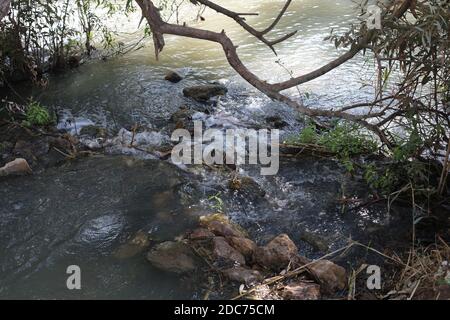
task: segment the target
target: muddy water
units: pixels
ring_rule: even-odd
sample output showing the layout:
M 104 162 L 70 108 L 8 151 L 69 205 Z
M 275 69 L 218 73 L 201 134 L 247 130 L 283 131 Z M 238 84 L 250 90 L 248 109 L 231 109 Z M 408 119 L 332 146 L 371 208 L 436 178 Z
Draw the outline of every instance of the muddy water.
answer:
M 288 233 L 306 256 L 317 257 L 322 253 L 300 238 L 307 231 L 321 237 L 331 250 L 343 245 L 348 237 L 364 241 L 389 239 L 383 228 L 396 226 L 397 215 L 388 216 L 383 205 L 343 212 L 339 199 L 344 195 L 348 198 L 364 196 L 367 187 L 360 181 L 347 176 L 339 165 L 332 161 L 303 158 L 299 161 L 284 161 L 277 177 L 260 177 L 258 168 L 244 167 L 240 173 L 253 177 L 267 193 L 265 197 L 230 192 L 227 187 L 229 174 L 198 168 L 182 169 L 129 149 L 119 143 L 109 148 L 109 156 L 84 159 L 28 177 L 0 181 L 0 298 L 134 298 L 143 299 L 182 298 L 201 298 L 203 292 L 195 278 L 179 278 L 153 269 L 145 260 L 146 246 L 131 254 L 117 254 L 135 235 L 144 234 L 150 238 L 148 245 L 172 239 L 190 228 L 199 215 L 213 211 L 210 197 L 217 194 L 223 199 L 225 212 L 234 220 L 244 226 L 260 244 L 281 232 Z M 266 127 L 265 116 L 278 115 L 288 124 L 282 133 L 285 137 L 303 127 L 299 115 L 285 106 L 270 101 L 243 82 L 227 65 L 222 52 L 214 45 L 198 41 L 168 37 L 167 46 L 159 62 L 155 61 L 150 47 L 106 62 L 89 63 L 72 72 L 53 78 L 47 91 L 31 93 L 60 113 L 60 127 L 73 131 L 91 123 L 106 127 L 113 136 L 123 129 L 139 123 L 147 134 L 142 140 L 142 147 L 160 144 L 169 137 L 168 119 L 183 105 L 197 110 L 196 117 L 205 121 L 206 126 L 219 128 L 242 127 Z M 299 0 L 294 2 L 287 15 L 271 36 L 277 37 L 295 29 L 300 31 L 292 40 L 278 46 L 279 57 L 274 55 L 231 22 L 209 11 L 204 14 L 206 21 L 197 25 L 215 30 L 223 27 L 239 46 L 239 51 L 245 63 L 260 76 L 271 81 L 289 78 L 287 72 L 274 61 L 279 60 L 288 68 L 302 74 L 329 61 L 338 54 L 332 45 L 322 41 L 331 28 L 342 29 L 357 17 L 351 1 Z M 363 60 L 339 68 L 327 75 L 300 88 L 305 104 L 320 107 L 330 107 L 370 97 L 370 89 L 357 90 L 367 79 L 359 79 L 365 69 Z M 184 86 L 220 80 L 231 92 L 212 106 L 196 104 L 182 96 Z M 259 28 L 268 26 L 283 1 L 221 1 L 238 12 L 260 12 L 259 17 L 249 17 L 248 21 Z M 83 290 L 74 292 L 66 289 L 65 282 L 67 265 L 79 265 L 83 273 Z M 178 84 L 171 84 L 162 80 L 167 69 L 176 69 L 185 74 L 187 79 Z

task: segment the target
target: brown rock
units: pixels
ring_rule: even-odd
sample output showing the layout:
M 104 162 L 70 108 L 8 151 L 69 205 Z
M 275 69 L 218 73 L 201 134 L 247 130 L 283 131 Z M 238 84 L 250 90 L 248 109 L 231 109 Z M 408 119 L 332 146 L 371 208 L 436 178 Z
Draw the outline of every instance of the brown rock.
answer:
M 189 239 L 196 241 L 197 240 L 205 240 L 210 239 L 214 237 L 214 235 L 212 232 L 207 229 L 203 228 L 197 228 L 199 229 L 195 229 L 189 236 Z
M 332 262 L 328 260 L 321 260 L 314 263 L 308 267 L 309 270 L 315 278 L 319 281 L 324 292 L 331 294 L 339 290 L 345 289 L 347 285 L 347 278 L 346 271 L 343 267 L 339 266 Z
M 181 75 L 174 71 L 168 71 L 165 77 L 165 80 L 170 81 L 168 82 L 177 83 L 184 79 L 183 78 Z
M 228 244 L 225 238 L 221 237 L 217 237 L 213 239 L 213 252 L 216 259 L 216 263 L 221 267 L 231 267 L 237 264 L 241 265 L 245 265 L 245 260 L 244 256 Z
M 191 248 L 187 245 L 181 242 L 164 242 L 154 247 L 147 255 L 147 260 L 155 267 L 161 270 L 174 273 L 180 274 L 194 271 L 197 267 L 197 260 L 194 253 Z
M 242 284 L 243 283 L 249 286 L 250 285 L 254 284 L 263 280 L 263 276 L 262 275 L 259 271 L 255 270 L 248 269 L 240 266 L 235 266 L 237 267 L 230 268 L 223 271 L 224 276 L 231 280 Z
M 275 271 L 279 271 L 287 267 L 291 261 L 296 261 L 298 250 L 296 246 L 290 238 L 285 234 L 281 234 L 268 243 L 265 247 L 259 248 L 258 249 L 255 255 L 256 261 L 257 263 L 266 268 L 271 269 Z
M 281 295 L 284 299 L 289 300 L 316 300 L 320 299 L 320 286 L 312 283 L 298 282 L 299 283 L 294 283 L 287 286 L 282 289 Z
M 243 231 L 240 230 L 239 227 L 230 222 L 228 218 L 222 214 L 215 214 L 211 215 L 200 217 L 200 225 L 205 228 L 206 228 L 216 235 L 216 236 L 230 238 L 232 237 L 245 238 L 246 236 Z
M 236 237 L 231 237 L 229 240 L 230 245 L 242 254 L 245 258 L 248 263 L 252 262 L 254 253 L 255 253 L 257 249 L 257 245 L 251 240 L 246 238 Z
M 218 84 L 213 84 L 209 85 L 205 85 L 189 87 L 185 88 L 183 91 L 184 96 L 192 98 L 197 101 L 202 102 L 208 101 L 210 99 L 216 96 L 221 96 L 225 95 L 228 91 L 228 90 L 225 86 Z
M 18 158 L 13 161 L 6 164 L 4 167 L 0 168 L 0 176 L 17 175 L 21 175 L 30 174 L 33 172 L 32 171 L 26 160 L 21 158 Z

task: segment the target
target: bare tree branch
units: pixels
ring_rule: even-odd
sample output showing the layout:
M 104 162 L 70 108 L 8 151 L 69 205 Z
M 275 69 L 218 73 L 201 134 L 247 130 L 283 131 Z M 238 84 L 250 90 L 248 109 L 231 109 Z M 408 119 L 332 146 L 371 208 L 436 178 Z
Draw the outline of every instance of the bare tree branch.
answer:
M 189 0 L 194 4 L 201 4 L 210 8 L 221 14 L 222 14 L 234 20 L 248 32 L 265 44 L 276 54 L 275 45 L 284 41 L 290 38 L 295 35 L 297 31 L 292 32 L 278 39 L 272 41 L 265 38 L 265 35 L 274 29 L 281 19 L 291 4 L 292 0 L 288 0 L 279 14 L 272 24 L 262 31 L 258 31 L 245 22 L 245 18 L 242 17 L 243 14 L 234 12 L 227 9 L 208 0 Z
M 237 53 L 237 48 L 226 34 L 224 30 L 220 33 L 191 27 L 167 23 L 163 21 L 157 9 L 151 0 L 135 0 L 141 8 L 143 15 L 147 20 L 152 30 L 156 55 L 158 56 L 164 46 L 164 34 L 168 34 L 204 40 L 220 44 L 231 67 L 249 83 L 272 99 L 282 102 L 297 110 L 303 114 L 312 117 L 324 116 L 325 117 L 336 117 L 354 122 L 359 124 L 375 133 L 380 139 L 384 143 L 389 146 L 393 145 L 384 134 L 380 127 L 365 120 L 368 115 L 355 115 L 348 112 L 319 109 L 311 109 L 292 99 L 287 96 L 280 93 L 282 90 L 290 88 L 306 82 L 321 76 L 354 57 L 358 52 L 365 48 L 375 33 L 371 32 L 348 52 L 337 59 L 322 67 L 306 75 L 277 84 L 270 84 L 260 79 L 246 67 L 240 59 Z M 277 24 L 292 1 L 288 1 L 272 25 L 260 33 L 247 24 L 244 19 L 238 14 L 222 7 L 208 0 L 191 0 L 191 2 L 205 5 L 233 19 L 247 31 L 265 43 L 268 41 L 262 36 L 273 29 Z M 404 0 L 399 9 L 394 11 L 394 17 L 400 17 L 404 14 L 411 4 L 413 0 Z M 269 42 L 267 46 L 272 47 L 274 42 Z M 283 40 L 288 38 L 292 35 L 287 35 Z

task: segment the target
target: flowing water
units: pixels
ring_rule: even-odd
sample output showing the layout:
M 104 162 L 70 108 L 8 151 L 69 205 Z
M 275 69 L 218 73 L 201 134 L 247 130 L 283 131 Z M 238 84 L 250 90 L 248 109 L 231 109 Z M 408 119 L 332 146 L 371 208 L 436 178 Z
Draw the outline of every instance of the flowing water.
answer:
M 349 236 L 365 242 L 378 235 L 387 240 L 382 228 L 394 225 L 397 218 L 388 216 L 383 205 L 344 213 L 338 199 L 344 195 L 355 198 L 363 196 L 366 188 L 364 183 L 345 175 L 344 170 L 333 161 L 304 158 L 299 161 L 283 160 L 279 175 L 272 177 L 260 177 L 256 168 L 243 168 L 243 173 L 253 177 L 267 193 L 265 197 L 235 194 L 227 190 L 228 174 L 198 168 L 182 169 L 126 147 L 117 142 L 108 148 L 108 156 L 83 159 L 28 177 L 0 181 L 0 298 L 126 298 L 151 299 L 174 298 L 201 298 L 202 293 L 196 280 L 169 275 L 152 268 L 145 260 L 145 250 L 126 255 L 117 254 L 133 237 L 142 232 L 149 235 L 152 243 L 173 239 L 191 227 L 198 216 L 212 211 L 210 197 L 219 194 L 225 202 L 225 210 L 232 219 L 244 226 L 260 244 L 281 232 L 289 234 L 300 247 L 302 253 L 312 258 L 321 254 L 300 239 L 303 232 L 312 232 L 323 237 L 332 249 L 339 248 Z M 159 61 L 155 61 L 150 44 L 144 49 L 104 62 L 90 62 L 71 72 L 52 78 L 49 87 L 44 91 L 27 92 L 58 111 L 61 118 L 60 127 L 75 133 L 84 125 L 93 123 L 108 128 L 111 135 L 123 136 L 132 125 L 139 124 L 143 129 L 140 143 L 145 147 L 163 144 L 169 138 L 168 119 L 182 106 L 188 106 L 198 111 L 195 116 L 204 120 L 207 126 L 220 128 L 265 126 L 265 116 L 279 115 L 288 125 L 283 131 L 284 137 L 303 127 L 299 115 L 284 105 L 270 101 L 239 78 L 227 64 L 222 52 L 217 45 L 195 40 L 167 37 L 167 45 Z M 280 24 L 269 36 L 275 38 L 293 30 L 299 30 L 294 38 L 277 46 L 278 57 L 231 21 L 208 11 L 202 15 L 207 19 L 194 25 L 219 31 L 223 28 L 238 45 L 242 60 L 259 76 L 270 81 L 290 78 L 286 68 L 297 74 L 308 72 L 339 55 L 332 44 L 323 41 L 332 28 L 343 31 L 357 16 L 353 1 L 295 0 Z M 372 80 L 363 76 L 370 67 L 361 58 L 301 87 L 301 97 L 295 89 L 291 93 L 312 107 L 333 107 L 370 98 L 373 92 L 365 85 Z M 284 1 L 227 1 L 219 2 L 238 12 L 259 12 L 260 16 L 248 17 L 248 22 L 260 30 L 269 25 Z M 183 97 L 182 90 L 185 86 L 214 81 L 223 82 L 231 91 L 209 109 Z M 66 287 L 66 267 L 74 264 L 80 266 L 83 274 L 82 291 L 69 291 Z M 186 79 L 176 85 L 164 81 L 164 75 L 170 68 L 186 74 Z M 136 19 L 128 23 L 136 26 Z

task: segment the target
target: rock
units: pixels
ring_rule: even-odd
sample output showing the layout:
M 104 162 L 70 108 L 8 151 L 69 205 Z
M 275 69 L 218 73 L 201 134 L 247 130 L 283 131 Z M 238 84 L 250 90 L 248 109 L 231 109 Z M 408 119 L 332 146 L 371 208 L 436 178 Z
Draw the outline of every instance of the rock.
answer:
M 206 240 L 214 238 L 215 235 L 210 231 L 208 229 L 202 228 L 197 228 L 189 235 L 189 239 L 194 241 L 201 240 Z
M 245 196 L 251 198 L 249 199 L 254 199 L 261 198 L 265 197 L 266 193 L 255 180 L 249 177 L 238 177 L 240 178 L 235 178 L 230 181 L 229 185 L 230 189 L 237 191 Z
M 207 228 L 217 236 L 220 236 L 228 238 L 235 237 L 245 237 L 245 235 L 239 230 L 231 224 L 229 223 L 224 223 L 217 221 L 211 221 L 207 226 Z
M 194 271 L 197 267 L 197 259 L 194 253 L 190 247 L 184 243 L 180 242 L 164 242 L 154 247 L 147 255 L 147 260 L 155 267 L 161 270 L 168 272 L 180 274 Z
M 343 267 L 339 266 L 332 262 L 328 260 L 319 260 L 308 267 L 308 269 L 315 278 L 320 282 L 322 289 L 325 293 L 331 294 L 337 291 L 345 289 L 347 285 L 347 278 L 346 271 Z
M 269 124 L 271 128 L 277 129 L 281 129 L 287 126 L 289 124 L 283 120 L 282 119 L 281 117 L 277 116 L 270 116 L 265 119 L 268 124 Z
M 262 281 L 264 277 L 263 276 L 259 271 L 255 270 L 248 269 L 240 266 L 235 266 L 237 267 L 230 268 L 223 271 L 224 276 L 228 278 L 229 280 L 237 282 L 241 284 L 245 284 L 249 286 Z
M 183 78 L 181 75 L 174 71 L 169 71 L 166 73 L 165 80 L 166 80 L 173 83 L 177 83 L 184 79 Z
M 174 124 L 175 126 L 174 130 L 175 129 L 185 129 L 191 131 L 193 131 L 193 123 L 192 118 L 195 112 L 192 110 L 186 107 L 181 107 L 180 109 L 171 115 L 170 122 Z
M 247 262 L 248 263 L 252 263 L 254 254 L 257 250 L 257 246 L 254 241 L 251 240 L 246 238 L 238 237 L 230 237 L 229 240 L 230 245 L 244 256 Z
M 241 238 L 245 238 L 246 236 L 243 230 L 240 229 L 240 227 L 230 222 L 228 218 L 222 214 L 212 214 L 214 215 L 202 216 L 200 219 L 200 225 L 205 228 L 206 228 L 217 236 L 228 238 L 235 237 Z
M 89 126 L 84 126 L 80 131 L 80 135 L 84 136 L 88 136 L 94 138 L 105 138 L 107 134 L 106 133 L 106 129 L 98 126 L 92 125 L 87 125 Z
M 312 283 L 299 282 L 297 283 L 290 284 L 283 288 L 281 294 L 282 297 L 287 300 L 317 300 L 321 298 L 320 291 L 320 286 L 316 284 Z
M 298 250 L 296 246 L 290 238 L 285 234 L 281 234 L 268 243 L 265 247 L 258 248 L 255 254 L 256 262 L 260 265 L 264 267 L 275 271 L 279 271 L 287 267 L 291 261 L 296 261 L 297 259 Z
M 183 92 L 184 96 L 189 97 L 199 102 L 205 102 L 212 98 L 213 97 L 221 95 L 225 95 L 228 91 L 228 90 L 225 86 L 217 84 L 209 84 L 211 85 L 207 85 L 188 87 L 183 90 Z
M 147 248 L 150 244 L 150 240 L 147 233 L 143 232 L 144 231 L 139 231 L 130 241 L 123 245 L 118 248 L 114 255 L 116 258 L 123 259 L 130 258 L 140 253 Z
M 329 247 L 326 241 L 326 240 L 319 236 L 309 232 L 305 231 L 303 231 L 300 237 L 300 239 L 311 245 L 315 250 L 319 251 L 324 253 L 329 251 Z
M 225 238 L 221 237 L 217 237 L 213 239 L 213 253 L 216 260 L 216 264 L 221 268 L 232 267 L 238 265 L 245 265 L 245 260 L 244 256 L 228 244 Z
M 13 161 L 8 163 L 3 167 L 0 168 L 0 176 L 19 175 L 31 174 L 33 172 L 32 171 L 26 160 L 21 158 L 18 158 Z

